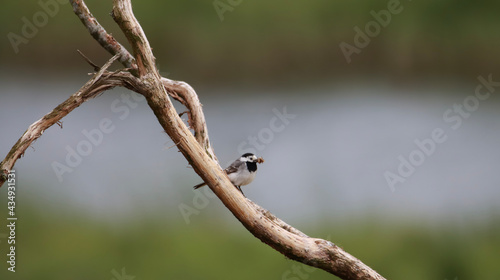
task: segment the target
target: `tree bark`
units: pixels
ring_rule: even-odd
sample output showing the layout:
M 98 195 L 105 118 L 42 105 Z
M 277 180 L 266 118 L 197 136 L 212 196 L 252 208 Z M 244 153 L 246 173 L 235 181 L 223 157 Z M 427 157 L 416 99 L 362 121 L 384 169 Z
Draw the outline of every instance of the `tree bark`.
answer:
M 103 67 L 80 90 L 41 119 L 30 126 L 0 164 L 0 186 L 4 183 L 8 173 L 27 148 L 50 126 L 59 122 L 62 118 L 84 102 L 115 86 L 123 86 L 145 96 L 147 102 L 165 131 L 173 141 L 195 171 L 207 184 L 222 202 L 244 226 L 248 230 L 256 237 L 287 257 L 305 264 L 325 270 L 344 279 L 384 279 L 381 275 L 331 242 L 321 239 L 311 237 L 292 227 L 243 196 L 232 184 L 218 163 L 209 141 L 207 128 L 201 104 L 194 90 L 187 83 L 174 81 L 161 77 L 155 63 L 155 59 L 148 41 L 133 12 L 130 0 L 114 0 L 112 16 L 127 38 L 133 50 L 132 55 L 120 44 L 95 20 L 82 0 L 70 0 L 76 13 L 92 35 L 114 57 Z M 179 101 L 188 109 L 189 115 L 188 123 L 194 131 L 194 136 L 175 110 L 169 96 Z M 127 68 L 116 72 L 107 72 L 107 68 L 116 58 Z

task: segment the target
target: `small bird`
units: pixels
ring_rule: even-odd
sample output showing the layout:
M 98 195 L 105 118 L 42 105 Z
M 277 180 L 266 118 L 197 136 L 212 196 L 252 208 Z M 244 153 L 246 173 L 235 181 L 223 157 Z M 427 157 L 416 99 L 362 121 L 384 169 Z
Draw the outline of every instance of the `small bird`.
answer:
M 257 169 L 257 163 L 262 163 L 265 161 L 261 158 L 257 158 L 253 153 L 246 153 L 236 160 L 228 167 L 224 170 L 228 176 L 233 185 L 243 194 L 241 187 L 242 186 L 250 184 L 254 179 L 256 175 Z M 202 183 L 195 186 L 194 185 L 194 189 L 197 189 L 207 184 L 206 183 Z

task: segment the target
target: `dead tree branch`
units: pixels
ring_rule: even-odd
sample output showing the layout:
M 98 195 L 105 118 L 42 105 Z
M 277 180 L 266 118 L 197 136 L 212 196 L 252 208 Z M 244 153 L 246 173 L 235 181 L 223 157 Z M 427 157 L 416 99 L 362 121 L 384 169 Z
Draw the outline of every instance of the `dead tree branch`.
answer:
M 106 50 L 113 55 L 118 55 L 118 61 L 127 68 L 133 69 L 137 69 L 137 65 L 134 58 L 130 54 L 111 34 L 107 33 L 105 29 L 101 26 L 95 17 L 93 16 L 84 2 L 80 0 L 70 0 L 73 7 L 73 11 L 79 18 L 93 38 Z
M 61 119 L 86 101 L 95 97 L 105 91 L 117 86 L 132 88 L 131 83 L 134 77 L 128 72 L 108 72 L 107 70 L 112 63 L 119 57 L 115 55 L 79 90 L 58 106 L 39 120 L 32 124 L 25 132 L 12 148 L 5 158 L 0 164 L 0 186 L 4 183 L 7 178 L 8 173 L 13 167 L 18 158 L 23 156 L 27 148 L 37 139 L 42 135 L 44 131 L 54 124 L 60 122 Z
M 312 238 L 287 224 L 266 210 L 247 199 L 235 188 L 217 162 L 209 141 L 202 106 L 195 92 L 187 83 L 174 81 L 161 77 L 155 63 L 155 59 L 148 41 L 133 12 L 130 0 L 114 0 L 112 16 L 127 38 L 133 50 L 133 56 L 100 26 L 88 10 L 82 0 L 70 0 L 76 13 L 92 35 L 106 50 L 115 55 L 84 87 L 40 120 L 31 125 L 11 150 L 0 166 L 3 183 L 7 171 L 13 168 L 15 162 L 32 142 L 38 138 L 49 127 L 87 100 L 112 87 L 122 86 L 142 94 L 163 128 L 199 176 L 203 179 L 222 202 L 244 226 L 248 230 L 256 237 L 287 257 L 311 266 L 319 268 L 345 279 L 367 279 L 380 280 L 384 278 L 372 269 L 331 242 L 322 239 Z M 180 118 L 171 101 L 169 95 L 178 100 L 188 108 L 190 115 L 189 125 L 194 129 L 194 135 Z M 117 58 L 129 71 L 109 72 L 105 70 Z
M 188 84 L 184 82 L 172 80 L 162 77 L 161 80 L 169 95 L 176 99 L 188 109 L 188 125 L 193 129 L 195 138 L 200 145 L 205 148 L 207 153 L 211 156 L 212 159 L 216 160 L 216 157 L 211 147 L 204 115 L 202 110 L 202 106 L 194 89 Z
M 203 113 L 201 108 L 201 104 L 195 91 L 189 84 L 181 81 L 176 81 L 162 77 L 163 84 L 168 94 L 187 108 L 188 112 L 188 125 L 194 130 L 195 137 L 199 144 L 206 148 L 207 153 L 209 153 L 213 159 L 216 159 L 215 153 L 211 147 L 208 135 L 208 131 Z M 84 2 L 80 0 L 70 0 L 75 14 L 79 17 L 81 21 L 95 40 L 106 50 L 113 55 L 119 54 L 118 59 L 124 67 L 131 69 L 131 73 L 137 76 L 137 64 L 135 58 L 130 54 L 126 48 L 122 45 L 109 33 L 105 29 L 95 18 L 91 13 Z M 150 44 L 146 39 L 148 49 Z

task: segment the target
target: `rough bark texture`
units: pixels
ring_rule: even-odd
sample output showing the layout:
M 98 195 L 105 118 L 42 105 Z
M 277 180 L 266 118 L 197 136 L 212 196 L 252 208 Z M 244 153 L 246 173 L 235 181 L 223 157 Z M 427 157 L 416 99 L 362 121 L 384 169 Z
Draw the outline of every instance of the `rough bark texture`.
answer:
M 126 36 L 133 50 L 133 56 L 104 30 L 92 16 L 81 0 L 71 0 L 75 11 L 94 38 L 107 50 L 115 56 L 86 84 L 76 93 L 40 120 L 31 125 L 0 164 L 1 173 L 0 186 L 5 181 L 6 175 L 13 167 L 15 162 L 33 141 L 40 137 L 44 130 L 58 122 L 67 114 L 87 100 L 112 87 L 122 86 L 144 95 L 149 105 L 163 128 L 200 177 L 204 180 L 222 202 L 247 229 L 256 237 L 289 258 L 327 271 L 344 279 L 385 279 L 375 271 L 331 242 L 311 237 L 290 226 L 267 211 L 244 197 L 231 183 L 219 165 L 211 148 L 201 105 L 195 92 L 187 83 L 174 81 L 161 77 L 155 65 L 155 60 L 147 39 L 141 27 L 134 16 L 130 0 L 114 0 L 113 17 Z M 194 136 L 174 108 L 169 95 L 184 104 L 189 112 L 189 125 L 194 129 Z M 117 58 L 129 71 L 107 72 L 106 68 Z M 91 28 L 97 28 L 98 32 L 92 32 Z
M 113 55 L 118 55 L 118 60 L 127 68 L 135 70 L 137 67 L 135 60 L 130 54 L 114 37 L 107 33 L 105 29 L 100 25 L 95 17 L 91 13 L 84 2 L 79 0 L 72 0 L 71 3 L 73 7 L 74 12 L 79 18 L 92 36 L 103 48 Z

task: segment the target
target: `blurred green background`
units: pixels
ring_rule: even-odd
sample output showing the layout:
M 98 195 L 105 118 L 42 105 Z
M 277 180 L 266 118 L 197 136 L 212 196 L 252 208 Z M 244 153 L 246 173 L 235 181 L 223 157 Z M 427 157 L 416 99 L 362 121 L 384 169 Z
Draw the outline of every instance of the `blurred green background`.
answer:
M 239 142 L 267 127 L 271 109 L 286 106 L 298 117 L 261 152 L 267 162 L 247 196 L 309 235 L 333 241 L 389 279 L 500 279 L 500 220 L 498 184 L 499 100 L 493 96 L 457 136 L 448 131 L 451 141 L 422 167 L 409 183 L 391 195 L 381 173 L 396 166 L 397 155 L 411 152 L 413 139 L 427 137 L 434 127 L 442 125 L 442 112 L 474 91 L 478 74 L 499 80 L 500 44 L 500 1 L 401 1 L 402 12 L 392 15 L 390 23 L 348 62 L 338 46 L 343 42 L 354 45 L 355 27 L 363 28 L 374 19 L 370 11 L 387 10 L 389 1 L 242 1 L 220 16 L 213 4 L 228 1 L 133 1 L 135 14 L 148 36 L 162 76 L 187 81 L 198 91 L 207 115 L 208 126 L 222 166 L 235 159 Z M 0 189 L 0 279 L 129 279 L 123 273 L 137 279 L 335 279 L 332 275 L 291 262 L 250 235 L 215 198 L 187 222 L 179 212 L 179 204 L 192 205 L 193 193 L 189 187 L 200 181 L 177 152 L 163 148 L 170 145 L 146 105 L 141 103 L 123 123 L 110 112 L 110 104 L 125 90 L 116 90 L 86 104 L 66 118 L 63 130 L 49 129 L 16 165 L 18 172 L 17 273 L 6 271 L 6 185 Z M 67 4 L 49 1 L 4 1 L 0 10 L 0 68 L 2 88 L 0 92 L 0 149 L 2 158 L 27 127 L 84 84 L 91 69 L 76 52 L 77 48 L 100 65 L 110 57 L 90 36 Z M 104 116 L 112 119 L 117 128 L 84 163 L 60 182 L 54 175 L 50 162 L 64 162 L 66 144 L 74 147 L 82 138 L 81 129 L 92 129 Z M 22 35 L 25 19 L 31 22 L 49 2 L 56 11 L 25 42 L 14 47 L 8 34 Z M 111 1 L 85 1 L 100 23 L 126 46 L 126 41 L 110 16 Z M 314 139 L 299 138 L 309 130 L 319 133 Z M 291 172 L 285 167 L 300 162 L 303 169 Z M 351 172 L 339 171 L 346 166 L 355 166 Z M 476 152 L 477 157 L 465 155 L 464 151 Z M 284 183 L 276 178 L 293 177 Z M 372 127 L 366 134 L 357 132 Z M 308 113 L 318 118 L 307 119 Z
M 220 17 L 213 3 L 229 4 L 224 1 L 135 1 L 134 11 L 147 34 L 161 70 L 176 79 L 189 78 L 190 82 L 217 83 L 240 82 L 245 81 L 252 84 L 275 83 L 279 81 L 287 83 L 305 79 L 314 81 L 328 79 L 343 79 L 346 75 L 389 76 L 407 80 L 422 77 L 446 76 L 450 78 L 462 77 L 484 72 L 498 71 L 497 63 L 499 58 L 500 37 L 496 31 L 500 28 L 497 12 L 500 8 L 498 1 L 482 1 L 478 3 L 467 1 L 398 1 L 401 12 L 392 15 L 387 27 L 382 27 L 380 33 L 358 54 L 354 54 L 350 65 L 338 47 L 342 41 L 354 46 L 355 25 L 364 30 L 366 25 L 375 19 L 371 13 L 387 9 L 389 1 L 271 1 L 242 1 L 230 10 L 223 10 Z M 107 53 L 94 42 L 72 12 L 69 4 L 59 4 L 57 13 L 46 22 L 26 44 L 19 44 L 17 56 L 9 40 L 3 40 L 0 49 L 3 66 L 9 69 L 20 67 L 38 69 L 47 67 L 53 70 L 81 69 L 85 66 L 74 49 L 79 49 L 99 62 L 108 58 Z M 35 1 L 6 1 L 0 15 L 3 24 L 0 29 L 4 36 L 11 32 L 22 36 L 23 16 L 33 23 L 33 16 L 43 8 Z M 126 42 L 109 15 L 112 1 L 85 1 L 101 24 L 122 42 Z
M 74 213 L 70 214 L 48 211 L 43 212 L 26 209 L 17 213 L 22 219 L 19 223 L 17 238 L 20 245 L 17 252 L 19 265 L 15 274 L 1 272 L 6 279 L 119 279 L 114 273 L 121 275 L 124 267 L 127 275 L 140 279 L 325 279 L 336 278 L 324 271 L 308 267 L 287 259 L 253 237 L 242 227 L 221 224 L 209 216 L 186 227 L 183 222 L 164 219 L 159 213 L 155 218 L 145 217 L 140 221 L 117 226 L 98 222 Z M 316 228 L 305 232 L 318 237 L 339 241 L 335 243 L 347 250 L 381 273 L 388 279 L 498 279 L 500 273 L 497 268 L 500 229 L 497 222 L 487 226 L 473 226 L 465 231 L 446 224 L 436 228 L 422 228 L 415 222 L 398 224 L 369 219 Z M 496 222 L 499 217 L 493 217 Z

